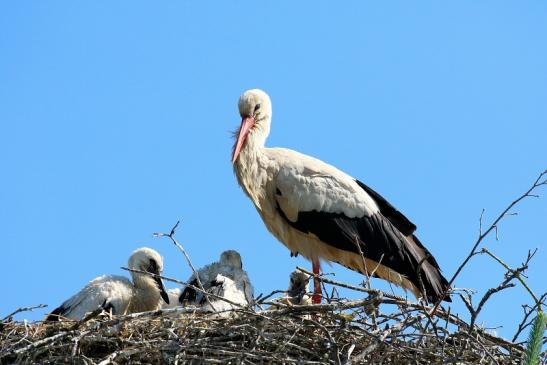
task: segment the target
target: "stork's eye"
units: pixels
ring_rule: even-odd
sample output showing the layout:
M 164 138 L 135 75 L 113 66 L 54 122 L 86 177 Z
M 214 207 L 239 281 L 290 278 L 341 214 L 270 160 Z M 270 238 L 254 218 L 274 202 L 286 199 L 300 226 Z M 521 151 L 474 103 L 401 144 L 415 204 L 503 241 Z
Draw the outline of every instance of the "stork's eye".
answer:
M 256 103 L 254 110 L 254 112 L 257 112 L 261 105 L 259 104 L 261 103 L 257 104 Z

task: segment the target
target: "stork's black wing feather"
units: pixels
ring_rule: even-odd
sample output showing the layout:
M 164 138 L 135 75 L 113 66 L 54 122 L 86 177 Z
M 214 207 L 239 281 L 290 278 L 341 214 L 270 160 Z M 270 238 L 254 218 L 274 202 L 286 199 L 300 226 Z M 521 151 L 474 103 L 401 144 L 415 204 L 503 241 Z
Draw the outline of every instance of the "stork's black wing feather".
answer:
M 404 236 L 408 236 L 414 233 L 417 227 L 405 216 L 378 193 L 374 190 L 365 184 L 358 180 L 355 180 L 358 185 L 366 191 L 377 204 L 383 216 L 390 220 L 390 221 Z
M 179 303 L 183 305 L 185 301 L 191 303 L 195 303 L 197 299 L 197 291 L 191 287 L 190 286 L 186 286 L 179 297 Z M 194 278 L 193 280 L 189 282 L 190 285 L 196 287 L 198 286 L 198 280 Z
M 296 221 L 289 220 L 281 208 L 277 207 L 278 211 L 288 224 L 298 230 L 307 234 L 311 233 L 317 237 L 323 242 L 338 249 L 358 254 L 363 253 L 365 257 L 381 264 L 409 279 L 417 288 L 421 288 L 423 283 L 428 301 L 432 302 L 438 300 L 448 282 L 441 274 L 437 263 L 432 256 L 412 233 L 417 227 L 382 197 L 364 184 L 357 182 L 378 204 L 380 211 L 369 216 L 350 218 L 342 213 L 312 211 L 300 212 Z M 423 265 L 424 261 L 428 263 L 428 268 Z

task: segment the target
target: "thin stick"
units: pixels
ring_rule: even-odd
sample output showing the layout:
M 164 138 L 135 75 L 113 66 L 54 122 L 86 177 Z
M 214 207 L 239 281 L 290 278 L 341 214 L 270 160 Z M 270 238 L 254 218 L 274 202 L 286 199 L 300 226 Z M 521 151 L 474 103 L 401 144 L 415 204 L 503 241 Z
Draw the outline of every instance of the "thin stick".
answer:
M 39 309 L 47 307 L 47 305 L 45 304 L 39 304 L 35 306 L 25 307 L 23 307 L 19 308 L 6 316 L 6 317 L 3 318 L 2 321 L 3 322 L 17 314 L 23 312 L 28 311 L 32 311 L 35 309 Z
M 340 355 L 339 348 L 337 343 L 332 336 L 329 330 L 324 326 L 315 320 L 311 319 L 304 319 L 304 321 L 309 322 L 313 324 L 320 329 L 327 335 L 329 342 L 332 346 L 332 348 L 334 355 L 334 359 L 336 364 L 341 365 Z
M 139 273 L 148 275 L 153 277 L 183 285 L 192 289 L 200 292 L 207 296 L 210 296 L 216 299 L 222 300 L 228 303 L 236 306 L 242 308 L 246 307 L 245 306 L 234 302 L 221 296 L 211 293 L 206 292 L 206 291 L 191 284 L 190 283 L 157 274 L 152 273 L 136 269 L 132 269 L 124 267 L 121 267 L 121 269 L 131 272 Z M 214 308 L 213 306 L 213 310 L 217 310 Z
M 180 219 L 171 230 L 169 234 L 163 233 L 154 233 L 153 236 L 156 237 L 168 237 L 183 254 L 195 277 L 199 287 L 202 291 L 208 304 L 215 310 L 215 308 L 209 299 L 208 296 L 200 279 L 197 271 L 194 267 L 186 251 L 180 243 L 176 240 L 174 236 L 177 228 L 180 222 Z
M 512 275 L 518 280 L 519 280 L 534 300 L 536 306 L 540 306 L 540 301 L 527 284 L 522 278 L 521 273 L 527 266 L 529 260 L 534 256 L 537 251 L 537 249 L 532 253 L 529 252 L 527 261 L 524 266 L 520 269 L 515 270 L 510 267 L 504 262 L 486 248 L 482 248 L 480 252 L 485 253 L 491 257 L 499 263 Z M 541 307 L 538 308 L 541 310 Z
M 143 351 L 143 349 L 141 348 L 130 348 L 128 349 L 127 349 L 116 351 L 107 356 L 104 360 L 103 360 L 97 365 L 106 365 L 114 363 L 116 363 L 114 360 L 118 357 L 128 357 L 135 354 Z
M 530 307 L 526 305 L 523 305 L 524 312 L 524 316 L 518 327 L 516 332 L 512 339 L 512 342 L 515 342 L 522 331 L 532 323 L 532 319 L 530 322 L 526 323 L 529 317 L 536 309 L 536 308 L 540 308 L 540 304 L 541 306 L 547 298 L 547 292 L 542 294 L 542 295 L 539 299 L 540 303 Z M 526 309 L 529 308 L 529 310 Z
M 405 298 L 378 290 L 376 289 L 372 289 L 364 288 L 345 283 L 319 276 L 319 280 L 326 283 L 353 290 L 366 293 L 373 295 L 381 295 L 388 298 L 404 301 L 407 299 Z M 313 277 L 316 276 L 312 273 L 303 268 L 297 266 L 297 270 L 298 270 L 307 274 Z

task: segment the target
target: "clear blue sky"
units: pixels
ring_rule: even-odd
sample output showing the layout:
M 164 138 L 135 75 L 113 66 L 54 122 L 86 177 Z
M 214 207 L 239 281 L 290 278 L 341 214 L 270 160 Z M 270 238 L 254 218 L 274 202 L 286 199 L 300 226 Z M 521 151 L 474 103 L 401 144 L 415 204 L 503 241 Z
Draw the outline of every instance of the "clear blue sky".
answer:
M 274 110 L 269 146 L 284 146 L 321 158 L 373 186 L 417 224 L 419 237 L 435 255 L 449 278 L 477 238 L 479 214 L 484 207 L 486 223 L 523 191 L 547 165 L 547 4 L 541 1 L 519 2 L 350 2 L 342 6 L 324 1 L 302 2 L 173 2 L 158 4 L 130 1 L 109 2 L 29 1 L 0 4 L 0 242 L 3 249 L 0 317 L 21 306 L 45 303 L 52 309 L 98 275 L 108 273 L 127 275 L 120 268 L 134 249 L 149 245 L 165 257 L 165 275 L 185 279 L 191 274 L 180 253 L 165 239 L 152 239 L 152 232 L 169 230 L 178 219 L 184 220 L 177 235 L 198 267 L 214 260 L 227 248 L 239 249 L 258 293 L 286 287 L 289 273 L 297 265 L 310 266 L 303 260 L 290 258 L 289 251 L 267 232 L 251 203 L 239 188 L 230 167 L 231 132 L 240 124 L 236 101 L 243 90 L 258 87 L 270 93 Z M 540 250 L 529 272 L 529 284 L 537 293 L 545 292 L 547 199 L 529 199 L 518 208 L 519 216 L 505 220 L 499 230 L 500 242 L 490 238 L 485 245 L 513 266 L 519 264 L 530 247 Z M 485 309 L 478 321 L 509 337 L 521 315 L 520 303 L 531 301 L 520 287 L 499 294 Z M 455 286 L 483 291 L 502 280 L 503 270 L 485 257 L 476 257 L 458 279 Z M 358 284 L 362 277 L 336 265 L 324 269 L 336 272 L 336 279 Z M 45 310 L 16 317 L 40 320 Z M 374 287 L 389 289 L 382 281 L 374 280 Z M 466 316 L 460 303 L 453 308 Z

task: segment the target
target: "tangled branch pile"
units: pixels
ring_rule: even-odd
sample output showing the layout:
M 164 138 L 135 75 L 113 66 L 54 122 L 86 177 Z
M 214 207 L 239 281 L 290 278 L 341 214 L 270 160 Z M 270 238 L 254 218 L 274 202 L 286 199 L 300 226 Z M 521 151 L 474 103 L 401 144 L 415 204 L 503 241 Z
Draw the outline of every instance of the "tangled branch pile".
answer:
M 442 363 L 476 363 L 517 364 L 522 361 L 524 348 L 475 328 L 471 329 L 463 320 L 440 309 L 433 320 L 429 321 L 427 307 L 386 294 L 370 294 L 367 299 L 355 301 L 342 300 L 328 304 L 316 305 L 271 307 L 266 310 L 243 308 L 227 315 L 203 312 L 197 309 L 181 308 L 122 316 L 112 319 L 106 317 L 77 322 L 35 323 L 4 322 L 0 332 L 0 363 L 37 363 L 128 364 L 151 363 L 217 363 L 221 364 L 266 363 L 306 364 L 333 363 L 433 364 Z
M 511 214 L 511 209 L 524 199 L 537 196 L 534 190 L 547 184 L 545 169 L 528 190 L 513 202 L 483 231 L 481 214 L 479 236 L 468 255 L 451 278 L 449 287 L 472 257 L 483 254 L 489 256 L 507 270 L 500 285 L 489 289 L 474 306 L 471 292 L 452 293 L 454 298 L 462 300 L 470 315 L 469 323 L 439 306 L 425 306 L 394 295 L 338 282 L 321 277 L 317 279 L 325 283 L 350 289 L 369 295 L 364 299 L 353 301 L 336 297 L 325 298 L 328 304 L 295 306 L 267 300 L 271 295 L 258 299 L 252 307 L 240 307 L 232 312 L 218 313 L 207 313 L 199 308 L 180 308 L 133 314 L 111 318 L 89 316 L 78 322 L 29 323 L 11 321 L 16 312 L 35 308 L 23 308 L 9 315 L 0 322 L 0 364 L 125 364 L 163 363 L 170 364 L 188 363 L 237 364 L 251 363 L 300 364 L 343 364 L 362 363 L 387 364 L 520 364 L 526 355 L 522 342 L 517 342 L 527 328 L 534 327 L 534 342 L 537 353 L 532 355 L 529 347 L 527 357 L 539 358 L 540 363 L 547 364 L 547 353 L 538 354 L 547 341 L 544 335 L 544 321 L 538 321 L 532 326 L 534 314 L 543 314 L 547 293 L 537 296 L 526 283 L 524 274 L 536 251 L 530 251 L 520 267 L 512 268 L 481 244 L 488 235 L 496 231 L 501 219 Z M 523 305 L 523 317 L 511 341 L 497 337 L 476 326 L 476 320 L 484 305 L 494 295 L 517 284 L 523 285 L 534 301 L 534 305 Z M 169 233 L 156 235 L 170 238 L 184 254 L 190 266 L 195 271 L 184 249 L 173 237 L 178 223 Z

